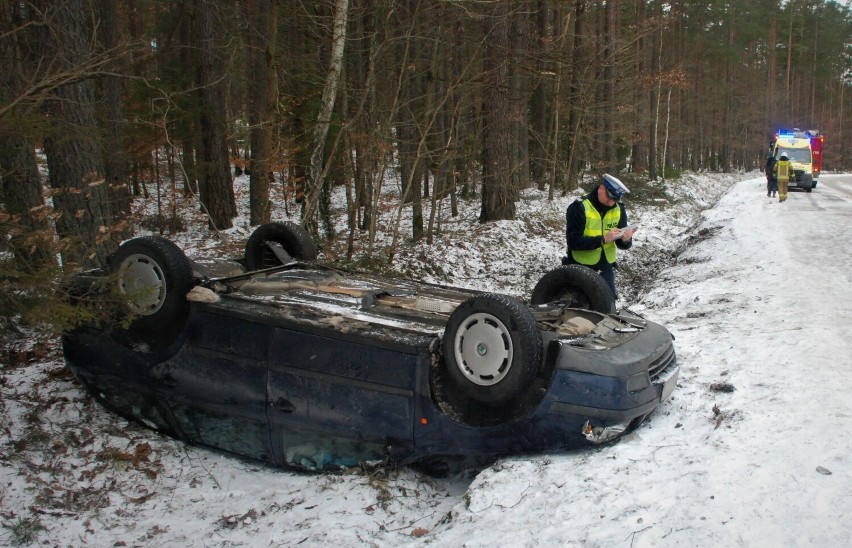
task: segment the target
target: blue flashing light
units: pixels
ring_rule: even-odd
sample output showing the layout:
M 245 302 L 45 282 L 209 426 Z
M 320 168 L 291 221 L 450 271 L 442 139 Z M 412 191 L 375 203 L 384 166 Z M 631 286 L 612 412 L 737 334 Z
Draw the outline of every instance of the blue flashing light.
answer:
M 782 137 L 789 138 L 804 138 L 806 137 L 805 133 L 798 128 L 792 129 L 779 129 L 776 133 L 776 138 Z

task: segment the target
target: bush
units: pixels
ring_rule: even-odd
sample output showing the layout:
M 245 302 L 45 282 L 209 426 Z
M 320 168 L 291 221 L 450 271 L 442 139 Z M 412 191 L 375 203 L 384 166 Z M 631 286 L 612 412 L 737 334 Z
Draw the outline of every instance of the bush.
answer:
M 118 293 L 118 285 L 114 277 L 106 276 L 90 287 L 71 286 L 65 272 L 55 265 L 47 265 L 36 269 L 24 268 L 9 254 L 1 254 L 0 259 L 0 329 L 0 348 L 7 351 L 33 340 L 42 340 L 56 337 L 83 324 L 90 323 L 115 323 L 125 298 Z M 123 313 L 125 323 L 132 321 L 133 317 Z

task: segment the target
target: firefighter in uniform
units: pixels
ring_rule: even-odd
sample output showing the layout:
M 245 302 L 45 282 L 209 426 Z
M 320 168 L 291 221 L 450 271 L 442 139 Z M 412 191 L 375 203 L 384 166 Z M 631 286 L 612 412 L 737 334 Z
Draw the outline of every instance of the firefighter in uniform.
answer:
M 774 171 L 778 185 L 778 190 L 779 202 L 784 202 L 787 198 L 789 181 L 792 173 L 792 166 L 786 154 L 782 154 L 779 160 L 774 167 Z
M 568 254 L 563 260 L 563 264 L 579 264 L 587 266 L 599 272 L 609 286 L 614 298 L 618 299 L 615 284 L 616 255 L 618 249 L 626 250 L 632 247 L 632 238 L 636 228 L 628 228 L 628 220 L 625 208 L 621 201 L 622 196 L 630 192 L 619 179 L 608 174 L 604 174 L 601 182 L 593 191 L 569 205 L 566 212 L 566 231 Z

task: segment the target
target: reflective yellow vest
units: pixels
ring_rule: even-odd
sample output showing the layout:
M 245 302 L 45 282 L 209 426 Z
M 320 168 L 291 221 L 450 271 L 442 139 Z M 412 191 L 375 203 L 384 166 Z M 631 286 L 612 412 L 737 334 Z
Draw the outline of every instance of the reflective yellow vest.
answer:
M 790 179 L 791 169 L 791 162 L 782 160 L 777 162 L 775 166 L 776 178 L 783 181 Z
M 602 238 L 605 233 L 618 226 L 621 214 L 621 207 L 617 206 L 608 210 L 602 218 L 600 214 L 588 198 L 583 203 L 586 221 L 583 236 Z M 614 242 L 610 242 L 600 247 L 590 250 L 572 250 L 571 253 L 574 260 L 578 263 L 590 266 L 596 265 L 600 261 L 601 255 L 601 249 L 603 249 L 607 262 L 611 264 L 616 261 L 616 246 Z

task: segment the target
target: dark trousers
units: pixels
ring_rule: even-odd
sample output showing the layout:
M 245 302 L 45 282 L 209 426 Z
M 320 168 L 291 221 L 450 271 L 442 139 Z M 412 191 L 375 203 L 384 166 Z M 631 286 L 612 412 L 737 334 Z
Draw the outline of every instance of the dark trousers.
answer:
M 598 272 L 602 277 L 609 287 L 616 301 L 618 297 L 615 285 L 615 272 L 616 268 L 614 264 L 610 264 L 604 258 L 596 265 L 588 267 Z M 579 264 L 574 260 L 569 251 L 567 256 L 563 257 L 562 262 L 563 265 L 574 264 Z
M 767 179 L 767 190 L 768 194 L 772 194 L 770 193 L 775 192 L 778 190 L 778 184 L 777 180 L 773 177 L 771 177 Z
M 607 263 L 598 264 L 595 268 L 600 273 L 602 277 L 609 287 L 612 292 L 614 299 L 618 298 L 615 285 L 615 269 L 612 264 Z

